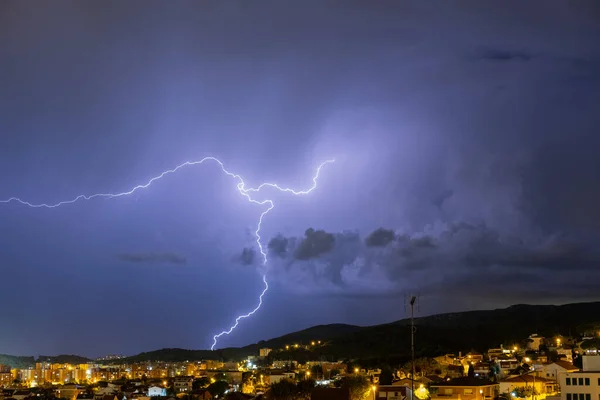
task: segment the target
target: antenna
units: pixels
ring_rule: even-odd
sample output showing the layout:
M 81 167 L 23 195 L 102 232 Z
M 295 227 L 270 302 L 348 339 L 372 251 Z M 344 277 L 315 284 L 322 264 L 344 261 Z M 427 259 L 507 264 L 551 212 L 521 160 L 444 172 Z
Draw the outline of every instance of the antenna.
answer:
M 416 371 L 415 370 L 415 356 L 414 337 L 416 330 L 414 323 L 414 307 L 416 303 L 418 308 L 418 297 L 413 295 L 412 295 L 410 300 L 411 314 L 411 357 L 412 363 L 411 361 L 412 366 L 411 387 L 411 400 L 414 400 L 414 384 Z

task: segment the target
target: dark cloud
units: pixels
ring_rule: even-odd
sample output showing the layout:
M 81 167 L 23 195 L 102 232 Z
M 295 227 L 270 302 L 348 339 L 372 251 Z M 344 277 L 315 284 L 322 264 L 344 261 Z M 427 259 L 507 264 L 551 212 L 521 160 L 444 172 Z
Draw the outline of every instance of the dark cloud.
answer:
M 255 249 L 251 247 L 248 247 L 243 249 L 241 254 L 239 258 L 241 263 L 244 265 L 250 265 L 254 264 L 256 253 Z
M 320 230 L 316 230 L 310 228 L 305 231 L 305 237 L 296 250 L 295 257 L 298 260 L 307 260 L 315 258 L 328 252 L 334 248 L 335 238 L 333 234 Z
M 285 282 L 293 282 L 297 289 L 299 284 L 307 291 L 323 291 L 331 294 L 368 296 L 384 292 L 395 293 L 405 289 L 419 290 L 425 293 L 438 292 L 444 288 L 444 284 L 451 282 L 454 288 L 474 287 L 471 291 L 472 296 L 476 292 L 484 296 L 487 289 L 499 291 L 504 287 L 528 290 L 538 282 L 545 285 L 542 292 L 546 293 L 556 287 L 556 276 L 564 274 L 566 279 L 559 284 L 561 292 L 577 291 L 586 281 L 582 278 L 588 273 L 600 279 L 600 252 L 598 248 L 571 240 L 560 235 L 541 237 L 520 237 L 504 234 L 483 224 L 457 223 L 446 225 L 441 229 L 412 234 L 392 235 L 394 230 L 379 228 L 372 232 L 362 242 L 357 232 L 345 232 L 334 234 L 309 229 L 298 249 L 291 249 L 284 268 L 275 267 L 273 273 Z M 460 290 L 456 291 L 444 290 L 447 295 L 460 295 Z M 294 257 L 301 249 L 307 258 Z
M 396 239 L 395 231 L 383 228 L 379 228 L 368 235 L 365 239 L 365 244 L 370 247 L 381 247 L 385 246 L 391 242 Z
M 282 257 L 286 255 L 288 251 L 288 247 L 290 243 L 289 239 L 285 237 L 279 234 L 273 238 L 268 242 L 268 246 L 269 252 L 277 256 Z
M 122 253 L 115 255 L 119 260 L 128 262 L 137 263 L 158 263 L 181 264 L 187 264 L 187 258 L 181 255 L 174 253 L 170 252 L 162 253 L 156 253 L 150 252 L 148 253 Z

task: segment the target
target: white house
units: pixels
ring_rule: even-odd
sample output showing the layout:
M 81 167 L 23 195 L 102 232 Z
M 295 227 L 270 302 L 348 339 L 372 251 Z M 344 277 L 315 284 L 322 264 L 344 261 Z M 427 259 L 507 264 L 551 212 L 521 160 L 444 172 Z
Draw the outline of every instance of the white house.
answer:
M 552 363 L 546 364 L 543 366 L 543 370 L 540 373 L 540 375 L 549 379 L 556 380 L 560 384 L 561 380 L 561 376 L 567 373 L 574 372 L 580 370 L 571 363 L 564 361 L 557 361 Z
M 148 396 L 151 397 L 161 396 L 165 397 L 167 394 L 166 388 L 164 388 L 156 386 L 152 386 L 148 388 Z

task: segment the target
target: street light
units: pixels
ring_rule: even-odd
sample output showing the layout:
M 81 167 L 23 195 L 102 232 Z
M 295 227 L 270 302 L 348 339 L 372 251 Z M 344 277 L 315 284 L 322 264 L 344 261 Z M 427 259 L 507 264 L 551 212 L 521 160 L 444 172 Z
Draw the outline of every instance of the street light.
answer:
M 378 388 L 374 385 L 372 385 L 373 397 L 374 400 L 376 399 L 376 390 Z
M 355 368 L 354 371 L 357 375 L 359 371 L 359 368 Z

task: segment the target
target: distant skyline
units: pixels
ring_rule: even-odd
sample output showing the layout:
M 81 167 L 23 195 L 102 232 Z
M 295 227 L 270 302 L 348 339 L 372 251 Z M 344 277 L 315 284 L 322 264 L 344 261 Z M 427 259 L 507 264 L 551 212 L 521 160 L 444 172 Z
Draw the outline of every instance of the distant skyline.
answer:
M 15 203 L 1 204 L 0 277 L 0 305 L 0 353 L 17 355 L 77 353 L 92 358 L 116 353 L 129 355 L 167 347 L 207 349 L 213 336 L 255 307 L 265 271 L 271 284 L 262 309 L 219 343 L 219 347 L 241 346 L 319 324 L 340 323 L 372 325 L 404 318 L 404 296 L 420 294 L 420 314 L 503 307 L 518 303 L 551 304 L 598 300 L 596 286 L 600 262 L 600 136 L 596 135 L 600 124 L 600 8 L 596 2 L 456 2 L 304 2 L 292 5 L 274 1 L 212 3 L 180 2 L 177 8 L 158 1 L 31 4 L 11 0 L 0 3 L 0 75 L 0 200 L 15 196 L 36 203 L 53 203 L 83 194 L 125 191 L 182 162 L 215 156 L 252 186 L 268 181 L 295 188 L 307 188 L 319 162 L 334 158 L 337 162 L 320 177 L 318 190 L 302 198 L 265 190 L 277 204 L 262 226 L 271 262 L 262 267 L 253 235 L 262 207 L 247 202 L 236 190 L 236 183 L 209 164 L 185 169 L 132 196 L 81 202 L 54 209 L 32 209 Z

